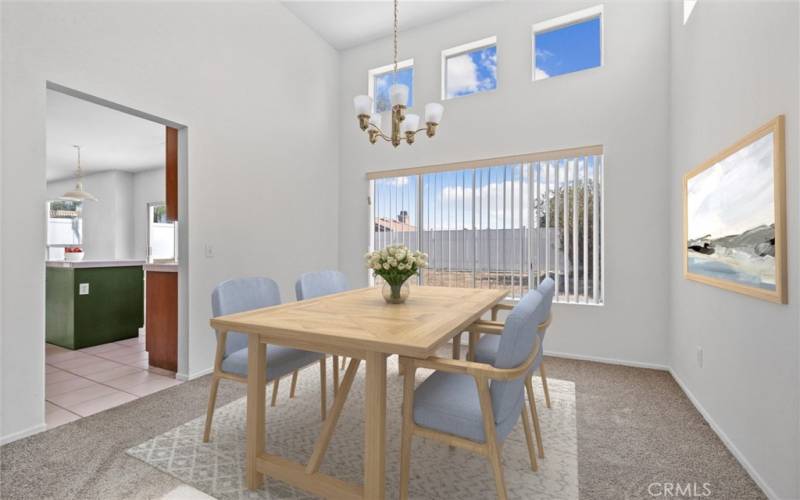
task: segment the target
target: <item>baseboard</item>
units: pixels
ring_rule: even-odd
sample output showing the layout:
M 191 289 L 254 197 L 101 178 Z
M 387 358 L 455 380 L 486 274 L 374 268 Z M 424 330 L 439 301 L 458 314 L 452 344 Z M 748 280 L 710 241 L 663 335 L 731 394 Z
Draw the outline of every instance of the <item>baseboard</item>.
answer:
M 46 423 L 42 423 L 24 430 L 4 436 L 0 437 L 0 445 L 4 445 L 12 442 L 38 433 L 46 430 Z
M 732 441 L 715 421 L 681 379 L 671 368 L 669 372 L 681 389 L 727 448 L 747 472 L 753 480 L 767 496 L 771 500 L 779 500 L 779 496 L 774 492 L 741 452 L 738 449 Z
M 544 352 L 545 356 L 569 359 L 602 363 L 626 366 L 664 371 L 670 371 L 669 367 L 665 365 L 626 360 L 585 355 L 558 352 L 546 350 Z
M 213 367 L 206 368 L 207 369 L 192 373 L 187 375 L 188 374 L 177 373 L 175 376 L 176 379 L 183 381 L 188 381 L 193 380 L 212 373 L 213 371 Z

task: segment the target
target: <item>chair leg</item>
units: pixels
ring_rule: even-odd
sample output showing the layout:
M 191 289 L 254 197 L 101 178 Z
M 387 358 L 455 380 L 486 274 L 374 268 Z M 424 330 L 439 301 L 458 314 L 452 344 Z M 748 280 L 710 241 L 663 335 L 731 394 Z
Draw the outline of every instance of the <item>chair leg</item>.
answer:
M 321 419 L 323 422 L 326 418 L 327 408 L 327 385 L 326 362 L 326 358 L 323 356 L 320 360 L 320 393 L 321 415 Z
M 402 413 L 403 417 L 401 441 L 401 463 L 400 492 L 400 500 L 408 500 L 410 468 L 410 458 L 412 441 L 413 417 L 413 403 L 415 383 L 415 368 L 406 369 L 404 376 L 404 394 L 402 406 Z
M 467 361 L 474 361 L 475 357 L 475 352 L 476 346 L 480 338 L 480 334 L 476 332 L 469 332 L 469 341 L 467 357 Z
M 332 358 L 333 368 L 332 367 L 333 381 L 333 393 L 334 399 L 338 393 L 339 383 L 339 356 L 333 354 Z
M 458 333 L 453 339 L 452 351 L 452 355 L 453 359 L 460 359 L 461 355 L 461 343 L 462 333 Z
M 340 368 L 341 371 L 344 371 L 347 363 L 347 357 L 343 356 L 342 357 Z
M 271 406 L 274 407 L 276 406 L 277 397 L 278 393 L 279 385 L 280 378 L 276 378 L 273 382 L 273 389 L 272 393 Z
M 542 360 L 539 369 L 542 382 L 545 399 L 545 403 L 547 408 L 551 408 L 551 404 L 548 387 L 547 380 L 546 372 L 544 364 L 544 360 Z
M 294 398 L 295 397 L 296 387 L 298 376 L 298 372 L 296 369 L 293 373 L 291 381 L 290 390 L 290 398 Z
M 544 459 L 544 454 L 542 438 L 536 405 L 531 378 L 527 378 L 526 383 L 526 390 L 529 402 L 531 415 L 533 422 L 539 457 Z
M 538 469 L 538 464 L 536 459 L 536 455 L 533 444 L 532 439 L 528 414 L 527 408 L 523 403 L 522 408 L 521 417 L 525 434 L 526 442 L 529 454 L 529 457 L 531 465 L 531 468 L 535 473 Z
M 507 500 L 507 494 L 503 472 L 499 446 L 496 437 L 496 430 L 488 379 L 481 377 L 476 380 L 478 389 L 486 441 L 486 455 L 492 467 L 494 475 L 498 500 Z
M 214 414 L 216 400 L 219 383 L 221 379 L 213 374 L 212 377 L 207 412 L 203 438 L 203 442 L 208 442 L 210 438 L 210 434 L 213 416 Z

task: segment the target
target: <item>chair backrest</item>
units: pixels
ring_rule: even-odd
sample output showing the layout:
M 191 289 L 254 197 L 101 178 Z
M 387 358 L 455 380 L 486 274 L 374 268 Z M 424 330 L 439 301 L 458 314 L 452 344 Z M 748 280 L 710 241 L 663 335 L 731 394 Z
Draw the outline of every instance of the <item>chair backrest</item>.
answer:
M 277 305 L 281 303 L 280 293 L 278 285 L 271 279 L 263 277 L 249 277 L 227 280 L 217 285 L 212 294 L 212 312 L 215 317 L 266 307 Z M 248 346 L 248 339 L 246 334 L 235 332 L 228 332 L 225 349 L 225 357 L 232 353 Z
M 541 295 L 546 306 L 545 315 L 545 320 L 549 317 L 554 297 L 554 292 L 555 284 L 552 278 L 548 277 L 540 283 L 536 289 Z M 542 342 L 543 342 L 546 331 L 546 329 L 539 333 Z
M 538 325 L 546 319 L 545 311 L 546 305 L 540 292 L 536 290 L 530 290 L 517 304 L 506 319 L 497 354 L 494 364 L 495 368 L 514 368 L 524 363 L 535 349 L 540 349 L 540 338 L 538 334 Z M 496 423 L 501 423 L 507 418 L 517 416 L 512 414 L 517 407 L 519 400 L 524 397 L 524 385 L 526 376 L 530 376 L 530 371 L 523 375 L 517 379 L 508 381 L 491 381 L 491 393 L 494 413 Z
M 346 277 L 341 271 L 322 271 L 318 272 L 311 272 L 302 274 L 295 284 L 296 297 L 298 301 L 310 299 L 331 294 L 345 291 L 350 288 Z

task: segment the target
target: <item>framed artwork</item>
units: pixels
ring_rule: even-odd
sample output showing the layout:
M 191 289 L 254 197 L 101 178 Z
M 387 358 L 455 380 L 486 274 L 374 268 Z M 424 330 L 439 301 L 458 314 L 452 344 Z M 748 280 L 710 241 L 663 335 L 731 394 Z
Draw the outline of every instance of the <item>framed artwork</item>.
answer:
M 684 178 L 684 278 L 762 299 L 787 304 L 786 228 L 785 223 L 786 202 L 785 175 L 784 119 L 782 115 L 767 123 L 686 174 Z

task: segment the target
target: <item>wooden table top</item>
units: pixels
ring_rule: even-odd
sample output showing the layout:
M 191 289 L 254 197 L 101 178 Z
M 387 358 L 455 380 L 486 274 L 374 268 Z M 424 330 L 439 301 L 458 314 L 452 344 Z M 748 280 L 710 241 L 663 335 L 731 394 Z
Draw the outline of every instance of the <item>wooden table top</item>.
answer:
M 487 311 L 506 297 L 508 289 L 451 288 L 427 286 L 412 286 L 410 295 L 405 304 L 387 304 L 383 299 L 379 288 L 364 288 L 317 298 L 213 318 L 210 322 L 214 329 L 259 334 L 265 342 L 313 350 L 313 348 L 339 354 L 377 352 L 423 358 L 433 355 L 436 349 L 478 319 Z

